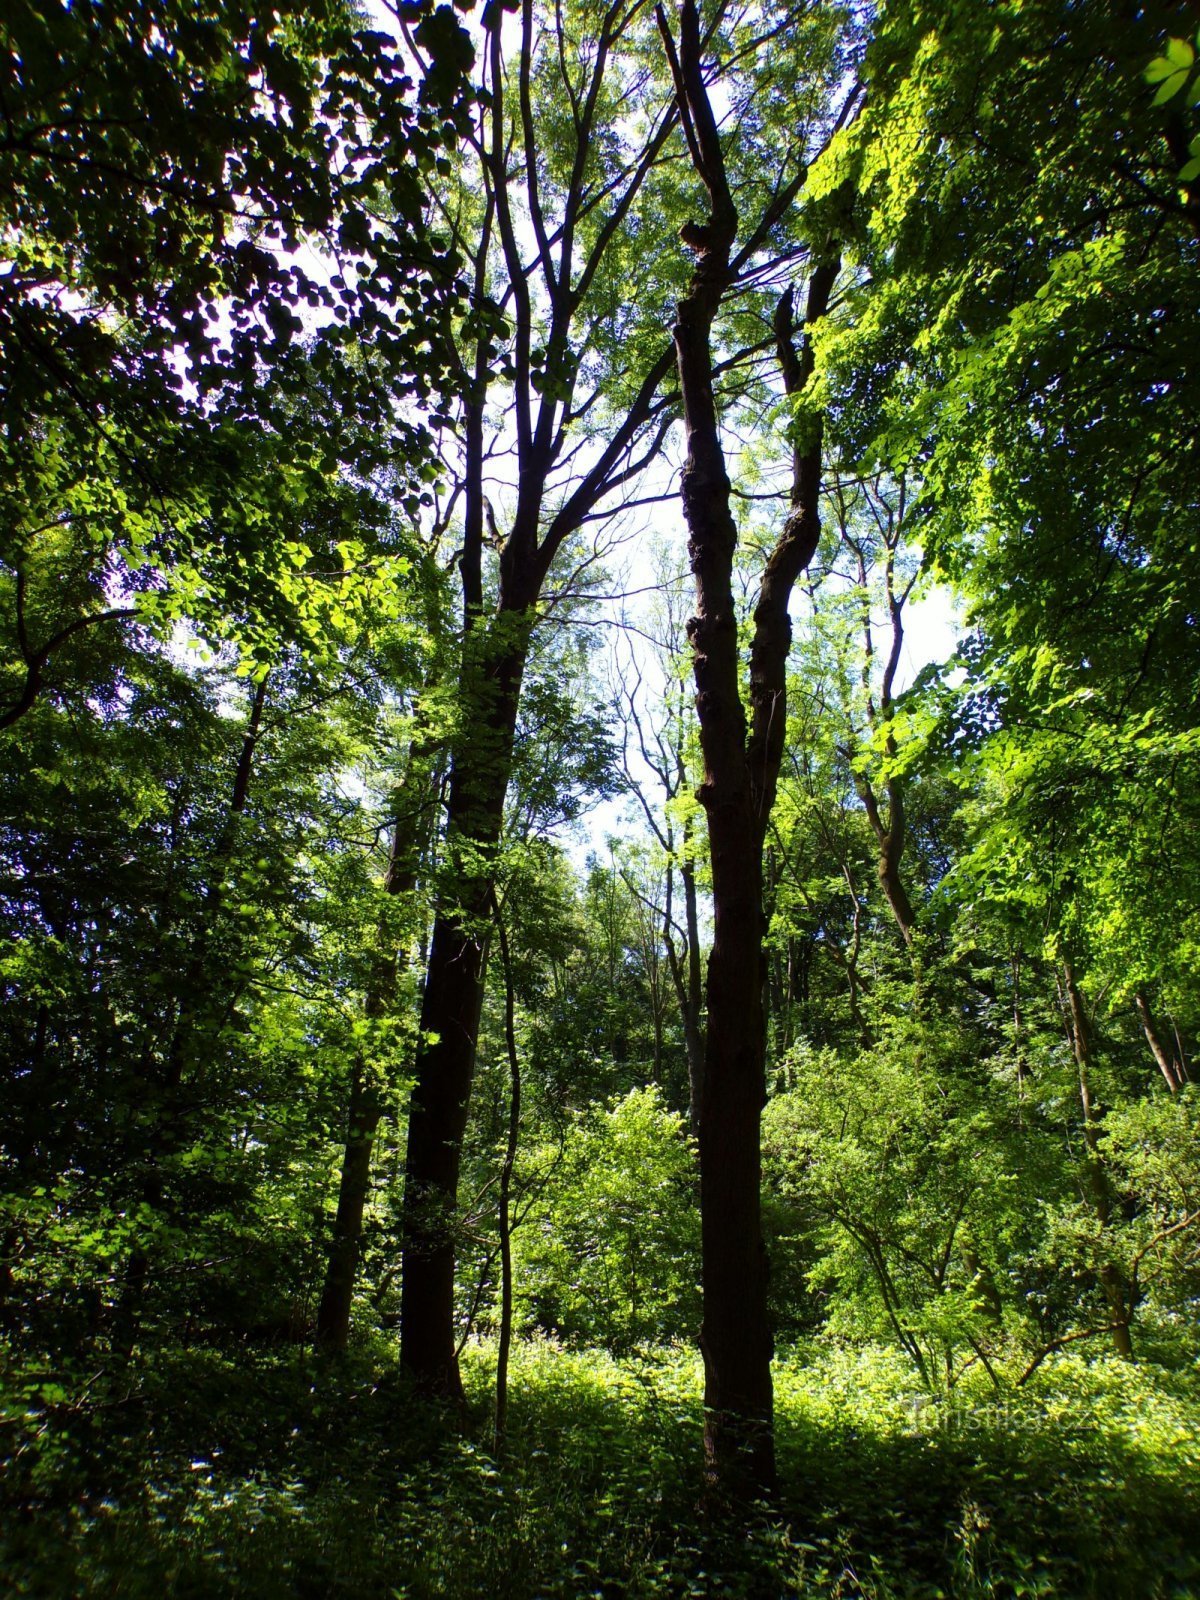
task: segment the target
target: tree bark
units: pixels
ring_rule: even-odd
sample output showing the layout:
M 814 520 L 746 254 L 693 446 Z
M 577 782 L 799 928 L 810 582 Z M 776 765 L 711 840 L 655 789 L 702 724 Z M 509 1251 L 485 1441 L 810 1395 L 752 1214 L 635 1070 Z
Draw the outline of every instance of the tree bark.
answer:
M 503 613 L 489 629 L 476 629 L 467 651 L 478 659 L 464 671 L 465 733 L 454 748 L 447 816 L 447 850 L 455 899 L 443 898 L 436 911 L 426 975 L 408 1130 L 403 1225 L 403 1268 L 401 1306 L 401 1363 L 424 1391 L 463 1404 L 454 1330 L 454 1223 L 462 1140 L 465 1132 L 483 996 L 483 971 L 487 921 L 493 891 L 492 866 L 502 827 L 504 805 L 511 769 L 521 681 L 528 649 L 531 622 L 527 613 Z
M 705 1370 L 705 1451 L 708 1476 L 715 1488 L 738 1492 L 744 1483 L 770 1493 L 775 1481 L 766 1264 L 760 1217 L 760 1114 L 765 1095 L 762 996 L 761 858 L 751 801 L 732 573 L 737 538 L 713 392 L 711 329 L 732 274 L 729 258 L 738 225 L 701 69 L 699 22 L 694 0 L 683 0 L 679 62 L 675 66 L 679 96 L 693 126 L 693 154 L 710 195 L 710 221 L 691 233 L 700 242 L 689 291 L 678 307 L 674 333 L 688 447 L 680 484 L 696 591 L 696 614 L 689 624 L 704 770 L 699 796 L 707 814 L 713 885 L 714 935 L 707 976 L 708 1019 L 699 1115 L 703 1317 L 701 1344 Z
M 382 1107 L 378 1093 L 366 1084 L 367 1065 L 359 1055 L 355 1060 L 350 1087 L 347 1131 L 340 1174 L 337 1206 L 324 1285 L 316 1320 L 316 1344 L 321 1351 L 343 1353 L 348 1346 L 353 1292 L 359 1262 L 366 1200 L 370 1184 L 371 1158 Z
M 1147 998 L 1143 991 L 1137 991 L 1135 1002 L 1141 1024 L 1148 1044 L 1170 1092 L 1174 1094 L 1180 1090 L 1186 1080 L 1180 1061 L 1164 1046 Z
M 790 515 L 764 569 L 754 613 L 749 676 L 750 728 L 740 694 L 741 668 L 732 575 L 737 538 L 713 389 L 712 327 L 723 297 L 736 275 L 731 251 L 739 227 L 703 70 L 700 25 L 695 0 L 682 0 L 678 55 L 665 15 L 658 12 L 690 154 L 710 200 L 706 224 L 688 223 L 681 235 L 695 252 L 694 272 L 672 328 L 688 443 L 680 488 L 696 591 L 696 613 L 689 624 L 704 774 L 699 793 L 708 821 L 715 933 L 707 971 L 707 1029 L 699 1115 L 706 1468 L 711 1487 L 736 1499 L 775 1490 L 770 1331 L 760 1200 L 760 1124 L 765 1095 L 763 844 L 777 785 L 786 728 L 786 665 L 791 639 L 789 604 L 793 584 L 813 556 L 819 536 L 821 429 L 794 452 Z M 811 346 L 795 351 L 790 290 L 781 300 L 775 323 L 778 352 L 787 391 L 799 394 L 812 370 Z M 811 271 L 806 321 L 825 313 L 838 262 L 825 261 Z
M 483 991 L 483 966 L 495 851 L 500 840 L 522 681 L 536 606 L 552 562 L 566 539 L 658 453 L 670 424 L 670 404 L 658 393 L 673 364 L 667 342 L 647 366 L 627 374 L 635 389 L 624 416 L 564 489 L 565 468 L 581 459 L 573 431 L 596 399 L 577 396 L 591 312 L 590 291 L 648 173 L 662 154 L 675 114 L 667 111 L 653 120 L 623 179 L 595 194 L 590 186 L 602 87 L 611 54 L 638 11 L 613 8 L 601 19 L 581 88 L 572 95 L 570 176 L 550 218 L 533 122 L 537 18 L 526 3 L 515 18 L 521 36 L 514 71 L 501 47 L 504 8 L 489 12 L 483 56 L 486 94 L 477 138 L 486 193 L 484 234 L 458 241 L 476 266 L 477 310 L 500 277 L 511 328 L 511 378 L 505 406 L 515 440 L 517 489 L 511 529 L 498 550 L 498 600 L 492 621 L 483 622 L 484 453 L 481 428 L 494 361 L 493 333 L 481 332 L 469 384 L 462 571 L 465 632 L 458 732 L 452 743 L 446 827 L 446 888 L 436 910 L 428 958 L 408 1133 L 404 1204 L 401 1363 L 422 1389 L 462 1402 L 454 1328 L 454 1216 L 462 1137 L 465 1130 Z M 548 484 L 558 470 L 556 508 L 544 518 Z M 526 232 L 514 203 L 518 184 L 533 234 Z

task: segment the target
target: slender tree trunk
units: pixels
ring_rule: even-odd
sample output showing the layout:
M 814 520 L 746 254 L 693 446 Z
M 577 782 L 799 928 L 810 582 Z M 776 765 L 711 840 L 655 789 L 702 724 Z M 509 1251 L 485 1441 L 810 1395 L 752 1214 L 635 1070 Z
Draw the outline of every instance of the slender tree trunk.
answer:
M 355 1060 L 351 1082 L 346 1140 L 342 1159 L 336 1215 L 325 1280 L 316 1321 L 316 1344 L 328 1352 L 344 1352 L 348 1346 L 353 1292 L 359 1262 L 366 1200 L 370 1186 L 371 1158 L 382 1107 L 377 1090 L 365 1082 L 368 1069 L 360 1054 Z
M 876 869 L 881 888 L 906 945 L 912 946 L 916 917 L 900 872 L 900 867 L 905 841 L 905 823 L 902 787 L 898 782 L 889 782 L 887 786 L 889 801 L 888 823 L 879 836 L 879 852 Z
M 673 862 L 668 860 L 667 894 L 663 933 L 669 971 L 676 997 L 684 1039 L 688 1078 L 688 1111 L 689 1127 L 694 1138 L 698 1137 L 704 1045 L 701 1017 L 703 998 L 703 971 L 699 948 L 699 922 L 694 867 L 688 854 L 691 835 L 691 823 L 684 823 L 684 853 L 679 865 L 684 891 L 686 947 L 682 960 L 674 941 L 672 928 Z
M 1136 1007 L 1147 1042 L 1171 1094 L 1177 1093 L 1185 1081 L 1179 1061 L 1166 1050 L 1144 991 L 1138 991 L 1135 997 Z
M 1018 1089 L 1022 1091 L 1029 1072 L 1025 1048 L 1025 1029 L 1022 1008 L 1021 983 L 1022 971 L 1021 951 L 1015 948 L 1010 955 L 1010 967 L 1012 992 L 1013 1046 L 1016 1058 L 1016 1072 Z
M 681 1003 L 689 1079 L 689 1119 L 694 1137 L 698 1133 L 700 1101 L 702 1097 L 704 1048 L 702 1022 L 703 996 L 703 968 L 700 948 L 698 902 L 694 865 L 689 857 L 680 865 L 684 889 L 685 923 L 688 942 L 686 991 Z M 686 820 L 684 830 L 685 850 L 690 842 L 692 829 L 690 820 Z
M 1175 1046 L 1175 1060 L 1181 1083 L 1186 1083 L 1192 1081 L 1188 1063 L 1186 1050 L 1175 1019 L 1168 1014 L 1172 1026 L 1172 1030 Z
M 863 595 L 864 685 L 866 689 L 868 720 L 873 731 L 883 727 L 885 757 L 890 763 L 898 755 L 893 730 L 893 692 L 904 640 L 903 612 L 909 593 L 896 594 L 895 557 L 904 520 L 905 492 L 901 482 L 899 510 L 894 516 L 889 507 L 884 535 L 884 563 L 885 597 L 889 614 L 890 642 L 881 680 L 879 705 L 876 709 L 870 677 L 874 655 L 873 632 L 867 588 L 867 562 L 861 546 L 853 545 L 858 558 L 860 587 Z M 906 822 L 904 781 L 889 772 L 882 784 L 887 807 L 886 821 L 875 789 L 866 773 L 855 773 L 855 785 L 877 843 L 876 871 L 879 884 L 907 947 L 912 948 L 917 919 L 900 870 L 906 842 Z
M 1086 1161 L 1085 1175 L 1091 1202 L 1101 1230 L 1108 1229 L 1112 1208 L 1108 1177 L 1099 1139 L 1100 1119 L 1092 1097 L 1090 1028 L 1082 995 L 1070 960 L 1065 957 L 1062 964 L 1067 999 L 1070 1034 L 1079 1079 Z M 1131 1310 L 1127 1287 L 1117 1266 L 1106 1261 L 1098 1269 L 1099 1282 L 1112 1316 L 1114 1349 L 1126 1360 L 1134 1357 L 1129 1321 Z

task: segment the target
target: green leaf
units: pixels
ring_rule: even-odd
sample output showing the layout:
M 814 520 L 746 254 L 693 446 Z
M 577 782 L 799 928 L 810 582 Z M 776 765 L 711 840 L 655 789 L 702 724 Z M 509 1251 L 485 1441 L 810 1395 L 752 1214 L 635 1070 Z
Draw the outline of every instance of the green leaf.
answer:
M 1185 40 L 1173 38 L 1168 40 L 1164 55 L 1154 58 L 1145 69 L 1144 77 L 1148 83 L 1160 85 L 1153 101 L 1154 106 L 1164 104 L 1182 89 L 1195 61 L 1195 52 L 1191 44 Z

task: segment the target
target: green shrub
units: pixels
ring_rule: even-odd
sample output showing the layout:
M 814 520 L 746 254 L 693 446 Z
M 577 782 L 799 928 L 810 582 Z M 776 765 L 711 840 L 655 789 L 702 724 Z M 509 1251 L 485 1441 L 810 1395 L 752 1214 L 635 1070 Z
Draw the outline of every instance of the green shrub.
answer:
M 940 1400 L 914 1390 L 911 1368 L 895 1350 L 804 1346 L 776 1362 L 781 1501 L 736 1521 L 719 1522 L 701 1506 L 701 1365 L 693 1350 L 666 1346 L 630 1360 L 535 1339 L 514 1348 L 508 1447 L 504 1462 L 407 1391 L 384 1344 L 337 1368 L 278 1353 L 242 1358 L 180 1350 L 139 1374 L 82 1379 L 69 1395 L 43 1383 L 8 1392 L 0 1522 L 0 1566 L 8 1594 L 50 1600 L 84 1595 L 125 1600 L 321 1597 L 362 1600 L 713 1597 L 814 1600 L 996 1600 L 1035 1595 L 1062 1600 L 1196 1600 L 1200 1595 L 1200 1386 L 1196 1374 L 1067 1355 L 1048 1361 L 1027 1388 L 999 1397 L 972 1378 Z M 482 1344 L 466 1349 L 465 1374 L 474 1414 L 485 1434 L 495 1350 Z
M 678 1336 L 680 1330 L 699 1329 L 699 1225 L 695 1161 L 682 1118 L 665 1107 L 657 1088 L 636 1089 L 598 1112 L 578 1114 L 569 1125 L 560 1150 L 546 1147 L 532 1156 L 530 1165 L 546 1173 L 545 1185 L 513 1239 L 518 1314 L 526 1328 L 537 1328 L 575 1343 L 600 1345 L 618 1353 Z

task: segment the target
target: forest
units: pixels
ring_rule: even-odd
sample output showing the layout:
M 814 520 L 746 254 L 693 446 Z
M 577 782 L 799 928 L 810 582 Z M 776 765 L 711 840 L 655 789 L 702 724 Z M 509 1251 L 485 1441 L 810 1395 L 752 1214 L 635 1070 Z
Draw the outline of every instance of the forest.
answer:
M 1200 320 L 1200 15 L 1187 0 L 297 0 L 5 0 L 0 40 L 0 1591 L 23 1597 L 809 1597 L 813 1600 L 1193 1600 L 1200 1595 Z

